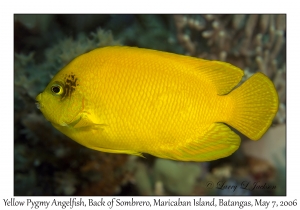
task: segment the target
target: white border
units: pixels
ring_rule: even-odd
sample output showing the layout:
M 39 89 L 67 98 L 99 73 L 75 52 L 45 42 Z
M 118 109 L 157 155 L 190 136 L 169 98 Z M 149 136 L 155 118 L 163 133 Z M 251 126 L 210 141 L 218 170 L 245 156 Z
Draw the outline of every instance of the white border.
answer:
M 299 17 L 296 4 L 285 1 L 276 2 L 271 0 L 265 1 L 237 1 L 229 1 L 215 0 L 210 3 L 207 1 L 163 1 L 153 0 L 148 2 L 140 1 L 104 1 L 80 1 L 75 2 L 69 1 L 25 1 L 3 1 L 0 3 L 1 13 L 0 23 L 1 29 L 0 43 L 1 49 L 1 80 L 0 84 L 1 96 L 1 118 L 0 122 L 1 134 L 0 160 L 1 166 L 0 190 L 1 195 L 0 206 L 1 209 L 15 209 L 15 207 L 4 207 L 3 199 L 9 199 L 13 197 L 13 35 L 13 14 L 16 13 L 287 13 L 287 102 L 287 197 L 262 197 L 262 199 L 270 201 L 291 201 L 298 198 L 299 203 L 299 181 L 297 178 L 299 174 L 299 144 L 300 140 L 298 135 L 299 125 L 300 104 L 299 83 L 300 76 L 299 63 Z M 33 199 L 42 201 L 47 200 L 51 201 L 56 197 L 15 197 L 19 200 Z M 238 201 L 247 200 L 254 202 L 255 197 L 223 197 L 223 199 L 230 199 Z M 147 200 L 152 201 L 154 197 L 137 197 L 136 200 Z M 121 209 L 137 209 L 137 207 L 124 207 Z M 69 199 L 66 197 L 59 197 L 60 200 Z M 183 199 L 193 199 L 193 197 L 183 197 Z M 95 207 L 94 209 L 109 209 L 107 208 Z M 202 198 L 209 201 L 212 197 Z M 109 201 L 113 197 L 104 197 Z M 188 207 L 193 209 L 197 209 L 201 207 Z M 125 200 L 131 199 L 128 197 L 121 198 Z M 59 207 L 50 209 L 62 209 Z M 176 196 L 171 198 L 176 200 Z M 100 199 L 98 196 L 93 198 Z M 83 198 L 87 200 L 88 196 Z M 168 199 L 167 196 L 162 199 Z M 233 207 L 225 207 L 228 209 Z

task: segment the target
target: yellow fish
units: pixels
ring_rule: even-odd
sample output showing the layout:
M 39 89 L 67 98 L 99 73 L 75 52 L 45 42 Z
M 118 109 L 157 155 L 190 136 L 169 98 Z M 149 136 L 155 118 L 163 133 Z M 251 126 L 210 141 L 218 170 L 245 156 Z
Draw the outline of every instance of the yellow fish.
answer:
M 37 106 L 54 127 L 75 141 L 89 148 L 104 152 L 128 154 L 142 156 L 142 153 L 148 153 L 158 157 L 183 161 L 207 161 L 222 158 L 230 155 L 237 150 L 240 144 L 240 137 L 227 126 L 231 126 L 253 140 L 258 140 L 269 128 L 278 109 L 278 96 L 273 84 L 268 78 L 261 73 L 256 73 L 239 87 L 234 89 L 240 81 L 243 75 L 242 70 L 228 63 L 217 61 L 212 61 L 148 49 L 115 46 L 96 49 L 77 57 L 55 75 L 44 91 L 36 97 Z

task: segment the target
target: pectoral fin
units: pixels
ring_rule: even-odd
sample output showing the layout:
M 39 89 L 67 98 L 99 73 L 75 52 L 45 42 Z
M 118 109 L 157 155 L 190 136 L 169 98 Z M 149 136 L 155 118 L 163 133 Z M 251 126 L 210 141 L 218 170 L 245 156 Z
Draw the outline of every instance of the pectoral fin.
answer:
M 94 129 L 98 130 L 99 129 L 103 129 L 103 127 L 107 125 L 99 123 L 91 116 L 85 115 L 81 115 L 78 119 L 67 125 L 75 129 Z

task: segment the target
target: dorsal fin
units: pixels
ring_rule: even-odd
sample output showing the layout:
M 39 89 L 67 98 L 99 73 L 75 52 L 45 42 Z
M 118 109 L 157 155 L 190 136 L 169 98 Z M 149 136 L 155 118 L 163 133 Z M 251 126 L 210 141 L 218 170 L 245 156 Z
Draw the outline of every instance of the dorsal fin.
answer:
M 199 68 L 199 70 L 208 80 L 214 84 L 217 90 L 218 95 L 223 95 L 228 93 L 239 83 L 242 78 L 244 74 L 242 70 L 237 67 L 225 62 L 217 61 L 205 61 L 207 62 L 202 62 L 202 63 Z
M 228 93 L 239 83 L 242 78 L 244 74 L 242 70 L 235 66 L 225 62 L 219 61 L 215 61 L 207 60 L 199 58 L 176 54 L 172 53 L 159 51 L 150 49 L 146 49 L 134 47 L 120 46 L 111 46 L 109 47 L 105 47 L 106 53 L 109 52 L 113 54 L 113 56 L 117 56 L 117 53 L 124 53 L 125 50 L 128 55 L 128 51 L 131 54 L 135 53 L 139 56 L 143 55 L 144 56 L 151 60 L 156 60 L 155 57 L 164 58 L 166 64 L 175 66 L 180 67 L 181 65 L 188 66 L 188 69 L 182 68 L 185 71 L 190 71 L 194 74 L 199 76 L 204 77 L 209 81 L 216 87 L 218 95 L 223 95 Z M 97 50 L 105 49 L 101 48 Z M 161 58 L 160 61 L 164 61 Z M 171 60 L 174 62 L 169 62 Z

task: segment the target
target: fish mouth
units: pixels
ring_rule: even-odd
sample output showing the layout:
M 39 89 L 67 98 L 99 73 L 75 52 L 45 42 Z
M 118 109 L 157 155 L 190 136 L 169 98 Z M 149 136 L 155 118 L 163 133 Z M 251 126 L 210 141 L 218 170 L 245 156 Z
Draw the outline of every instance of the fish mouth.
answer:
M 39 109 L 43 108 L 43 104 L 41 102 L 42 96 L 41 92 L 36 98 L 36 102 L 35 102 L 37 109 Z
M 40 109 L 41 108 L 41 104 L 39 102 L 35 102 L 37 109 Z

